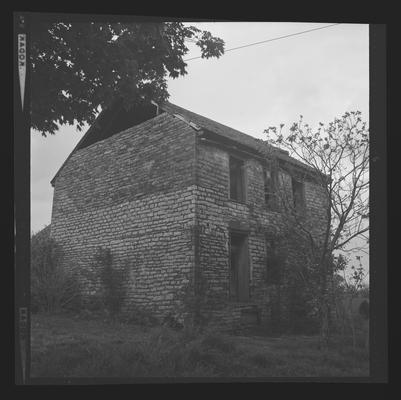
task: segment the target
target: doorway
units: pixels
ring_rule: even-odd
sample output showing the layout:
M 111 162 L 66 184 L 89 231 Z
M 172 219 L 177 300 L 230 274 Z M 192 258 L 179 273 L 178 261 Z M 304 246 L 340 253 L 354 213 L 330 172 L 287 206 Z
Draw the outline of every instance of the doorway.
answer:
M 240 232 L 230 232 L 230 299 L 238 301 L 249 301 L 249 267 L 248 244 L 248 235 Z

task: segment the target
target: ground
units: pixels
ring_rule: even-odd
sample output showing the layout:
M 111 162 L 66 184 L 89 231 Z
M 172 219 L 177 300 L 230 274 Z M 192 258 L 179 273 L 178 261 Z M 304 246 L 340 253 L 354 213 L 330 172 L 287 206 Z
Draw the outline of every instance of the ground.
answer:
M 201 332 L 195 329 L 174 330 L 168 327 L 150 326 L 112 321 L 105 319 L 57 314 L 33 314 L 31 318 L 31 377 L 341 377 L 345 376 L 354 377 L 369 376 L 369 353 L 361 347 L 353 348 L 351 344 L 335 337 L 332 345 L 326 350 L 319 349 L 317 336 L 292 336 L 270 337 L 259 335 L 228 335 L 209 330 Z

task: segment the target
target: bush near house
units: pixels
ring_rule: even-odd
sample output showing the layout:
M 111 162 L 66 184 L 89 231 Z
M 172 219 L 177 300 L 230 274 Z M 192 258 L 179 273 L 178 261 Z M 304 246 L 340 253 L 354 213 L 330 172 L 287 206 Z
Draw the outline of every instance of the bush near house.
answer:
M 30 267 L 31 289 L 31 308 L 33 312 L 51 312 L 63 310 L 77 310 L 80 306 L 79 284 L 76 276 L 72 273 L 61 267 L 62 252 L 56 241 L 50 237 L 50 225 L 31 236 L 31 263 Z

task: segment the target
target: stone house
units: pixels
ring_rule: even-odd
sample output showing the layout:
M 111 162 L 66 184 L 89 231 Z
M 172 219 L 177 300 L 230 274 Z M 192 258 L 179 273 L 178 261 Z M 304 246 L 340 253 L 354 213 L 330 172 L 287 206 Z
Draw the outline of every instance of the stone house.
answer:
M 112 251 L 113 268 L 127 268 L 123 309 L 124 313 L 147 312 L 161 319 L 169 315 L 191 315 L 186 306 L 188 297 L 198 300 L 198 307 L 213 323 L 229 326 L 250 322 L 269 323 L 271 316 L 271 298 L 281 266 L 276 257 L 277 250 L 274 239 L 283 226 L 282 213 L 277 197 L 281 181 L 295 204 L 318 234 L 325 224 L 325 192 L 305 165 L 288 156 L 287 152 L 277 149 L 258 139 L 167 102 L 160 105 L 154 103 L 136 107 L 128 111 L 119 102 L 102 112 L 63 164 L 51 182 L 54 188 L 51 235 L 63 248 L 65 265 L 81 273 L 82 292 L 88 297 L 99 293 L 101 286 L 98 279 L 88 277 L 88 269 L 96 276 L 96 266 L 92 260 L 99 245 Z

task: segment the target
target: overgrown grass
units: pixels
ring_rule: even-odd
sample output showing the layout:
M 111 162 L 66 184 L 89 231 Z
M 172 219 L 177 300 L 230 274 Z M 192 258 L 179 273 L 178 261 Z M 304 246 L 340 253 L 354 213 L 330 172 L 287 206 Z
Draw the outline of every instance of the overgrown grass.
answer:
M 131 324 L 74 318 L 60 315 L 32 315 L 32 356 L 31 373 L 32 377 L 274 377 L 287 376 L 291 377 L 342 376 L 368 376 L 368 353 L 361 348 L 356 349 L 338 342 L 325 351 L 319 350 L 317 338 L 296 336 L 276 338 L 227 335 L 211 331 L 203 331 L 189 328 L 177 331 L 164 327 L 143 327 Z

